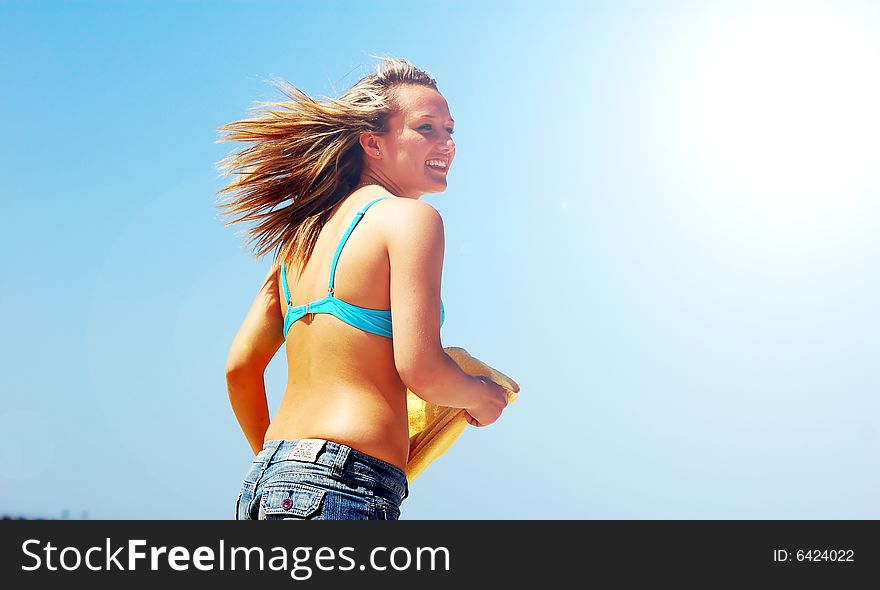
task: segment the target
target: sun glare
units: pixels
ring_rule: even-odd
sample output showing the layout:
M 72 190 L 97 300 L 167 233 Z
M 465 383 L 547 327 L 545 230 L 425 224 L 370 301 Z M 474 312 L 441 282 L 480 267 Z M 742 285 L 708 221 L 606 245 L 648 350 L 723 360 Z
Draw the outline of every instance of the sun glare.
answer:
M 757 208 L 817 214 L 846 203 L 877 178 L 880 150 L 880 57 L 877 43 L 861 23 L 844 14 L 805 6 L 761 10 L 741 19 L 712 45 L 701 60 L 696 117 L 703 155 L 711 161 L 713 172 L 741 196 L 748 196 Z

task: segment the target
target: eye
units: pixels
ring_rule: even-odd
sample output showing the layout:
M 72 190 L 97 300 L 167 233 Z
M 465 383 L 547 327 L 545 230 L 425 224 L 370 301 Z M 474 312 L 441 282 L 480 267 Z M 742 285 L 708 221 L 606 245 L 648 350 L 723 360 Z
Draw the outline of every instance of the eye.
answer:
M 418 128 L 422 129 L 426 128 L 431 129 L 433 125 L 429 124 L 425 124 L 421 126 Z M 454 134 L 454 129 L 450 128 L 447 128 L 447 130 L 450 134 L 450 135 Z

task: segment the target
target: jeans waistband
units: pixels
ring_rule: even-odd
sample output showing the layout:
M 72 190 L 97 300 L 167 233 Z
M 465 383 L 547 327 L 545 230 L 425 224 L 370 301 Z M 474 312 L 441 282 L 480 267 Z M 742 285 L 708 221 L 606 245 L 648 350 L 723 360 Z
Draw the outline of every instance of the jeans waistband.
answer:
M 408 496 L 408 483 L 405 472 L 396 466 L 344 444 L 325 439 L 310 439 L 324 442 L 313 462 L 331 467 L 333 477 L 341 477 L 344 472 L 362 475 L 374 480 L 380 485 L 396 493 L 402 501 Z M 266 440 L 263 448 L 253 460 L 270 464 L 286 460 L 290 454 L 302 439 Z

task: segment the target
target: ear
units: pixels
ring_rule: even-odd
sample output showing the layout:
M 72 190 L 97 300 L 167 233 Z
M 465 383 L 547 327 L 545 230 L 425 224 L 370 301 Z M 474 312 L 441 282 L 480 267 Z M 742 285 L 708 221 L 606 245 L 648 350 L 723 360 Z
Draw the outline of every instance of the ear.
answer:
M 377 136 L 375 134 L 368 132 L 361 132 L 359 135 L 359 143 L 364 151 L 366 156 L 378 159 L 381 157 L 382 147 Z M 375 154 L 379 151 L 380 155 Z

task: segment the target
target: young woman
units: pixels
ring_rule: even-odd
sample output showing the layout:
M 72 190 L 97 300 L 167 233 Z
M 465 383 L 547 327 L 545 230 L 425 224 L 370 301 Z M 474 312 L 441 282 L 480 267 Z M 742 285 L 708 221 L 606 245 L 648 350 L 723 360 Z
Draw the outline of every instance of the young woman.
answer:
M 468 375 L 444 352 L 439 335 L 444 313 L 440 297 L 444 242 L 443 223 L 438 211 L 419 197 L 446 190 L 448 172 L 455 157 L 454 122 L 434 79 L 405 60 L 385 58 L 374 73 L 363 78 L 339 99 L 316 102 L 291 85 L 281 85 L 290 102 L 268 103 L 258 117 L 223 125 L 224 141 L 252 142 L 252 146 L 222 160 L 220 168 L 236 171 L 237 179 L 219 192 L 238 195 L 220 208 L 239 216 L 231 222 L 255 221 L 251 234 L 259 238 L 257 256 L 277 247 L 274 263 L 230 348 L 226 371 L 231 406 L 256 456 L 245 477 L 235 508 L 236 519 L 398 519 L 401 503 L 409 494 L 405 472 L 409 447 L 406 389 L 435 404 L 466 409 L 469 424 L 483 426 L 496 422 L 507 403 L 506 390 L 487 379 Z M 282 344 L 287 356 L 287 385 L 279 409 L 270 423 L 264 381 L 264 370 Z

